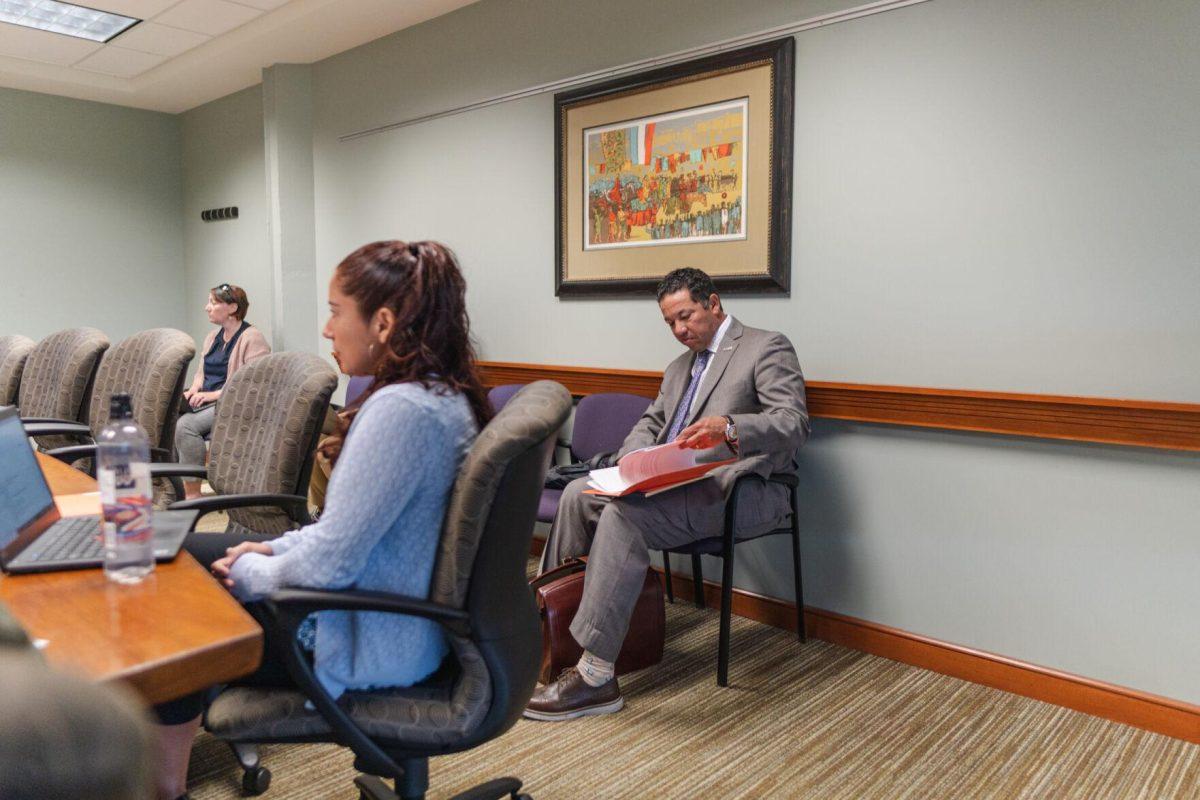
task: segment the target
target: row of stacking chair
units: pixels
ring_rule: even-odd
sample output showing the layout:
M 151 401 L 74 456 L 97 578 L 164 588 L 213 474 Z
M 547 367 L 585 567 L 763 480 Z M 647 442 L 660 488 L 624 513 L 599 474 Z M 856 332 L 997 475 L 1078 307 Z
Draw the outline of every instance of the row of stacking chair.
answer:
M 570 411 L 570 396 L 562 386 L 544 381 L 526 387 L 478 436 L 465 460 L 451 494 L 428 597 L 409 597 L 369 592 L 290 589 L 276 593 L 262 606 L 263 622 L 280 642 L 294 642 L 297 625 L 311 613 L 334 609 L 414 614 L 439 622 L 446 631 L 454 662 L 417 687 L 347 693 L 336 702 L 326 693 L 300 649 L 288 646 L 284 656 L 300 691 L 247 686 L 225 687 L 215 698 L 205 716 L 205 728 L 229 743 L 330 741 L 353 748 L 360 769 L 395 781 L 394 791 L 376 777 L 361 776 L 356 782 L 363 797 L 425 797 L 429 758 L 474 747 L 503 733 L 519 719 L 536 682 L 539 632 L 536 608 L 525 584 L 525 569 L 539 491 L 558 432 Z M 206 476 L 219 492 L 229 487 L 225 479 L 238 474 L 257 496 L 228 503 L 231 515 L 246 505 L 275 505 L 268 479 L 280 463 L 301 463 L 294 473 L 303 473 L 337 379 L 331 368 L 313 355 L 277 352 L 249 363 L 228 380 L 218 405 Z M 520 780 L 502 777 L 462 795 L 479 798 L 520 797 Z M 187 501 L 207 512 L 223 497 Z M 197 465 L 154 464 L 154 468 L 187 470 Z M 253 524 L 241 524 L 247 530 L 262 530 Z M 252 784 L 251 793 L 267 788 Z

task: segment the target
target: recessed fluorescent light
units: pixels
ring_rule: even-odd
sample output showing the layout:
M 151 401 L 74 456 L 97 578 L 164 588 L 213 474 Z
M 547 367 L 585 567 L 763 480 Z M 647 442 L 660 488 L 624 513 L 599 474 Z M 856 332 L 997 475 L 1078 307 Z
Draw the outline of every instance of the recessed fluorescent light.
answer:
M 138 19 L 53 0 L 0 0 L 0 21 L 103 43 L 108 41 L 138 23 Z

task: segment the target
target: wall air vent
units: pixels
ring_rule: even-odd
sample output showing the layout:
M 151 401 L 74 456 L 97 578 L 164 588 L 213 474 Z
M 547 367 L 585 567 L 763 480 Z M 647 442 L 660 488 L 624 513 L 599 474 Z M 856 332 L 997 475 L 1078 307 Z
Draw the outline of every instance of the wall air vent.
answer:
M 239 214 L 237 206 L 204 210 L 200 217 L 206 222 L 219 221 L 233 219 L 237 219 Z

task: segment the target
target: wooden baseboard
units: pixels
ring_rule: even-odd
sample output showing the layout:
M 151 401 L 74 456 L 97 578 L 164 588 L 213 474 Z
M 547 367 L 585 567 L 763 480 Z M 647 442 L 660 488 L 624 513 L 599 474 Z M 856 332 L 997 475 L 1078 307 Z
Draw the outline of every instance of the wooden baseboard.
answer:
M 953 644 L 807 605 L 804 613 L 807 636 L 960 679 L 1021 695 L 1194 743 L 1200 743 L 1200 707 L 1191 704 Z M 761 623 L 796 632 L 796 604 L 734 588 L 732 613 Z M 695 601 L 692 577 L 673 571 L 673 587 L 676 601 Z M 720 584 L 704 581 L 705 605 L 716 610 L 720 604 Z M 545 542 L 534 538 L 531 554 L 539 557 Z

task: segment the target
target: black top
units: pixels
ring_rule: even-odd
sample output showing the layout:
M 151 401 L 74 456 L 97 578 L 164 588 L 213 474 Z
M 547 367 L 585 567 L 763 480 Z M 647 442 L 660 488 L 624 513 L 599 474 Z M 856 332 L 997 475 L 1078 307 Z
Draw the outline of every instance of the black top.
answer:
M 234 345 L 242 333 L 250 326 L 244 320 L 227 345 L 224 340 L 224 329 L 220 330 L 215 338 L 212 346 L 204 357 L 204 376 L 202 391 L 215 391 L 221 389 L 226 381 L 229 357 Z

